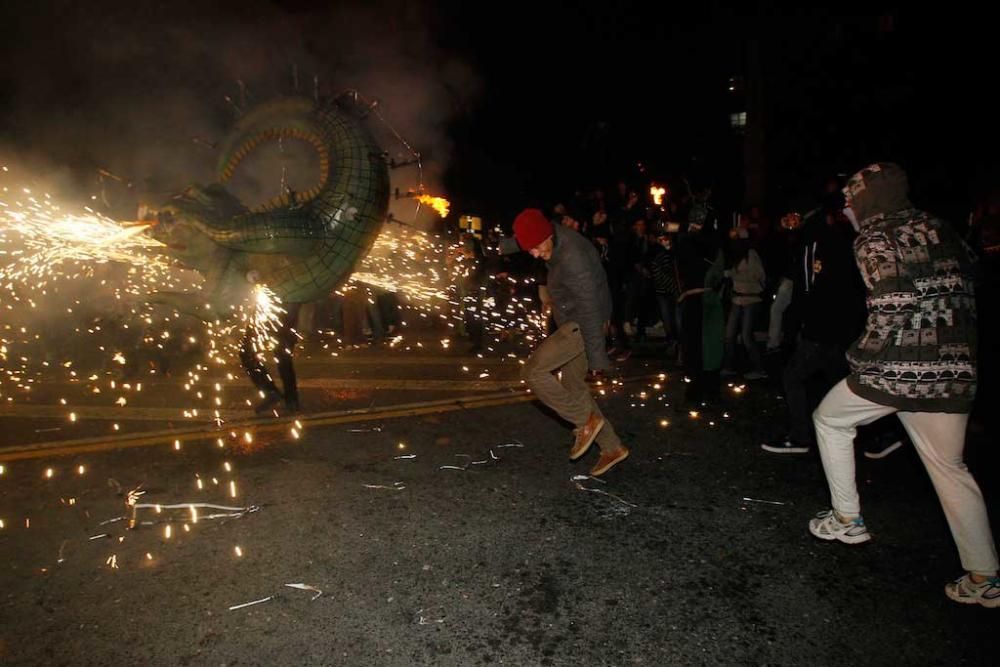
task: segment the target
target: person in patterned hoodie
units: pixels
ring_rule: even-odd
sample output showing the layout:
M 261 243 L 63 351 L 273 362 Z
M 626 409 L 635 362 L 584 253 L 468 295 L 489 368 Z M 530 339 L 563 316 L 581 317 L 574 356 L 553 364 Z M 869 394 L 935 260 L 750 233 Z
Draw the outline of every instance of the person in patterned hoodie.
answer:
M 867 288 L 868 318 L 864 332 L 847 352 L 851 374 L 831 389 L 813 415 L 821 459 L 830 488 L 833 508 L 819 514 L 809 522 L 809 531 L 817 538 L 858 545 L 871 539 L 861 515 L 855 476 L 854 441 L 857 427 L 896 412 L 932 480 L 967 574 L 944 587 L 947 597 L 959 602 L 1000 608 L 1000 583 L 997 554 L 982 493 L 963 461 L 965 431 L 976 386 L 976 322 L 972 253 L 947 223 L 913 207 L 909 200 L 906 172 L 893 163 L 877 163 L 860 170 L 843 189 L 849 206 L 861 229 L 854 245 L 856 260 Z

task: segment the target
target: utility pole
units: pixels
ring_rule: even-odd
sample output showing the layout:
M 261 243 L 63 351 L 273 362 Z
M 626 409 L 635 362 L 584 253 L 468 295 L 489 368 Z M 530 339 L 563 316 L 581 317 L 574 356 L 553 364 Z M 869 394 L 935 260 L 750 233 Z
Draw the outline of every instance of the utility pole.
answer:
M 760 42 L 756 36 L 751 36 L 746 43 L 746 128 L 744 138 L 744 175 L 745 179 L 744 202 L 746 206 L 760 206 L 764 204 L 766 196 L 766 168 L 765 145 L 766 120 L 765 113 L 765 82 L 763 72 Z

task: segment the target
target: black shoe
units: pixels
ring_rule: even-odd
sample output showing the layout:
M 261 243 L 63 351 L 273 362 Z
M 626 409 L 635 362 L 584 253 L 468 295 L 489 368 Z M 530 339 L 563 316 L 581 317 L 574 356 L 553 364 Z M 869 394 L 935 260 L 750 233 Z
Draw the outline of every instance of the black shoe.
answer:
M 261 414 L 269 411 L 284 398 L 281 393 L 275 390 L 266 393 L 264 398 L 254 406 L 254 412 L 257 414 Z
M 762 444 L 761 448 L 766 451 L 779 454 L 787 454 L 808 453 L 810 449 L 810 445 L 797 442 L 788 436 Z

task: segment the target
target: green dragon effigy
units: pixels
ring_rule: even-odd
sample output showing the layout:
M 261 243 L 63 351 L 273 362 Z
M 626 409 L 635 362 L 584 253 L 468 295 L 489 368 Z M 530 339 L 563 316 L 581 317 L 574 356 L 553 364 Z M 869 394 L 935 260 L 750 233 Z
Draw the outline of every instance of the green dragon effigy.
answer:
M 321 299 L 345 281 L 372 246 L 386 218 L 389 201 L 388 167 L 383 152 L 366 126 L 365 112 L 354 94 L 346 94 L 332 101 L 318 103 L 302 97 L 284 98 L 261 105 L 242 116 L 222 144 L 217 169 L 219 182 L 208 186 L 192 186 L 160 208 L 150 234 L 165 244 L 170 255 L 206 277 L 203 294 L 158 292 L 154 299 L 190 313 L 202 313 L 205 304 L 224 309 L 246 297 L 256 283 L 266 285 L 285 303 L 304 303 Z M 317 186 L 303 192 L 288 191 L 260 208 L 250 210 L 224 187 L 241 161 L 262 142 L 292 137 L 310 143 L 318 153 L 320 174 Z

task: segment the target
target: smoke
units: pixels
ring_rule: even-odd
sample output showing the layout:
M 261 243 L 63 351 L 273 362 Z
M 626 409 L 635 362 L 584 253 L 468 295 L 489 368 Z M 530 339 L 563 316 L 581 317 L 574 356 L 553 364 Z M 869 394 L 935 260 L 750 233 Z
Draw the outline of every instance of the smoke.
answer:
M 212 181 L 216 154 L 206 145 L 224 136 L 236 116 L 235 107 L 295 92 L 312 96 L 316 79 L 323 95 L 351 88 L 381 101 L 379 112 L 424 157 L 424 184 L 437 190 L 453 149 L 448 136 L 449 122 L 471 105 L 481 89 L 476 71 L 443 45 L 447 35 L 436 33 L 433 9 L 416 4 L 369 3 L 318 9 L 301 2 L 247 0 L 237 3 L 166 3 L 141 0 L 117 3 L 81 3 L 64 0 L 5 3 L 0 19 L 10 32 L 0 45 L 0 161 L 41 176 L 52 189 L 88 200 L 95 193 L 108 214 L 127 216 L 139 194 L 167 196 L 190 183 Z M 241 181 L 240 196 L 267 198 L 278 194 L 282 171 L 291 182 L 314 165 L 294 148 L 283 147 L 246 166 L 252 172 Z M 411 157 L 386 129 L 377 131 L 381 144 L 398 161 Z M 415 167 L 393 171 L 393 185 L 403 191 L 418 184 Z M 412 203 L 408 212 L 397 209 L 399 218 L 412 217 Z M 100 168 L 120 178 L 100 176 Z

